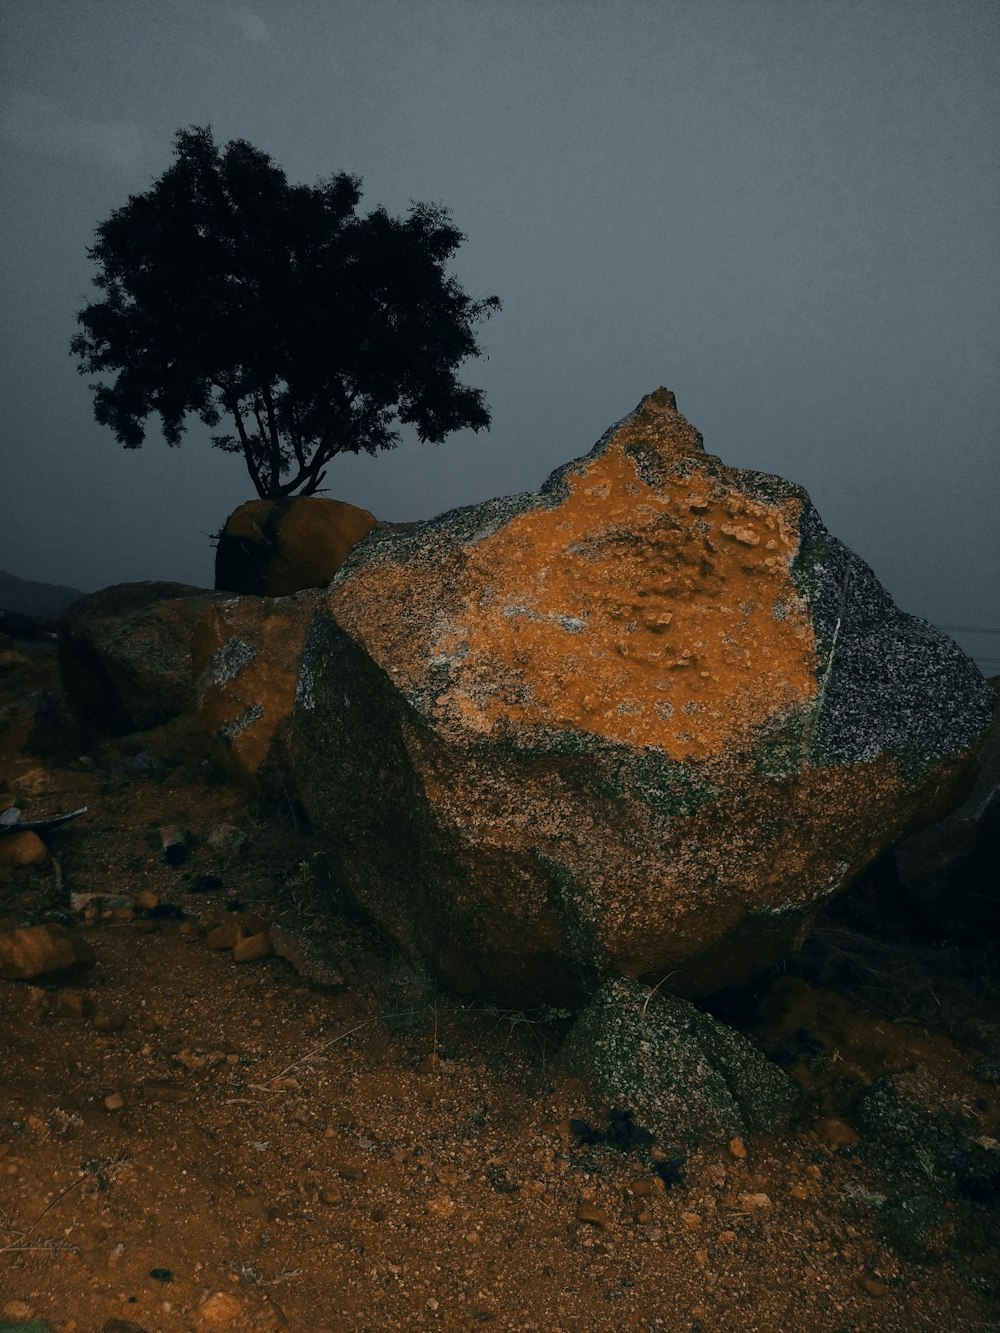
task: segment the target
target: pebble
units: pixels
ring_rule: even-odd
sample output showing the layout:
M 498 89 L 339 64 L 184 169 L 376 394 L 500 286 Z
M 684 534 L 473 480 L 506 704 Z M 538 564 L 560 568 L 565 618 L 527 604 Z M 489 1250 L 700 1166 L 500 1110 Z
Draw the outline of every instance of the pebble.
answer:
M 5 836 L 0 842 L 0 863 L 18 867 L 44 864 L 48 857 L 47 848 L 37 834 L 28 830 Z
M 108 1033 L 120 1031 L 127 1025 L 129 1015 L 124 1009 L 100 1008 L 91 1016 L 91 1025 L 97 1032 Z
M 197 1309 L 196 1316 L 200 1323 L 213 1326 L 220 1326 L 232 1323 L 242 1316 L 242 1303 L 230 1293 L 218 1291 L 208 1297 Z
M 53 997 L 52 1008 L 55 1015 L 59 1017 L 78 1019 L 83 1019 L 87 1017 L 93 1012 L 94 1004 L 93 997 L 85 991 L 74 989 L 61 990 Z
M 234 961 L 239 962 L 247 962 L 256 961 L 270 956 L 272 950 L 270 938 L 267 930 L 249 935 L 241 935 L 236 939 L 232 950 Z
M 234 917 L 210 929 L 205 941 L 208 948 L 214 950 L 224 950 L 233 948 L 240 936 L 239 924 Z
M 181 1103 L 189 1101 L 192 1095 L 190 1090 L 183 1085 L 166 1080 L 148 1080 L 143 1083 L 142 1088 L 144 1098 L 151 1101 Z
M 136 897 L 136 905 L 140 908 L 148 911 L 153 910 L 159 906 L 160 900 L 159 896 L 150 890 L 143 890 Z
M 247 835 L 244 831 L 229 823 L 222 823 L 213 828 L 209 834 L 207 840 L 208 845 L 216 852 L 231 855 L 239 852 L 247 841 Z
M 191 835 L 188 829 L 177 826 L 169 826 L 160 829 L 160 841 L 164 860 L 169 866 L 176 867 L 183 863 L 188 857 L 191 841 Z
M 125 1104 L 124 1096 L 119 1092 L 114 1092 L 104 1098 L 104 1104 L 107 1110 L 112 1111 L 116 1111 L 122 1109 Z
M 761 1192 L 745 1192 L 738 1195 L 738 1203 L 741 1211 L 748 1212 L 761 1212 L 770 1211 L 773 1206 L 770 1196 Z
M 862 1285 L 869 1295 L 876 1298 L 884 1296 L 887 1291 L 887 1287 L 884 1283 L 867 1276 L 862 1279 Z
M 16 778 L 13 784 L 17 791 L 25 795 L 36 796 L 50 793 L 53 788 L 53 777 L 42 767 L 32 769 Z
M 426 1207 L 429 1214 L 440 1219 L 444 1219 L 452 1215 L 456 1206 L 454 1201 L 450 1196 L 443 1194 L 428 1199 Z
M 657 1176 L 643 1177 L 630 1182 L 628 1189 L 638 1198 L 647 1198 L 657 1194 L 665 1194 L 665 1187 L 661 1178 Z
M 856 1145 L 860 1141 L 857 1132 L 848 1124 L 844 1121 L 836 1118 L 827 1118 L 817 1122 L 814 1128 L 821 1143 L 835 1150 L 843 1147 Z
M 733 1157 L 741 1160 L 747 1158 L 747 1152 L 744 1140 L 740 1137 L 735 1137 L 728 1143 L 729 1152 Z
M 17 1320 L 26 1320 L 31 1318 L 33 1314 L 33 1308 L 25 1302 L 20 1300 L 9 1300 L 3 1307 L 3 1315 L 7 1318 Z
M 576 1211 L 577 1220 L 601 1227 L 608 1225 L 609 1218 L 607 1210 L 591 1202 L 582 1201 L 577 1204 Z

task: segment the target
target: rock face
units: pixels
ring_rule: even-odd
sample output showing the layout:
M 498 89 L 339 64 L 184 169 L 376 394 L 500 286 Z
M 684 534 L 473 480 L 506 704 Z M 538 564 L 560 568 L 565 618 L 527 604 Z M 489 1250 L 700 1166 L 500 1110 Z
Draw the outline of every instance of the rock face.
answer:
M 345 886 L 400 944 L 456 989 L 519 1004 L 579 1000 L 598 978 L 619 974 L 656 981 L 685 996 L 739 984 L 798 944 L 819 907 L 905 829 L 948 808 L 973 748 L 990 722 L 994 693 L 957 645 L 924 622 L 900 613 L 867 566 L 826 531 L 803 489 L 779 478 L 723 466 L 661 388 L 606 433 L 589 454 L 555 471 L 539 491 L 461 509 L 398 531 L 378 531 L 352 553 L 326 596 L 303 651 L 292 735 L 298 793 Z
M 228 518 L 216 549 L 216 588 L 224 591 L 273 597 L 287 596 L 304 589 L 327 586 L 343 564 L 352 548 L 376 526 L 376 519 L 368 511 L 342 502 L 309 495 L 277 500 L 250 501 L 241 506 Z
M 317 604 L 317 593 L 307 591 L 292 597 L 278 599 L 245 597 L 227 599 L 205 610 L 196 624 L 192 640 L 192 658 L 199 721 L 212 737 L 217 760 L 234 778 L 247 785 L 290 780 L 289 730 L 300 657 L 308 626 Z
M 103 729 L 121 733 L 153 728 L 194 707 L 195 695 L 191 664 L 191 638 L 197 618 L 221 597 L 216 593 L 187 585 L 165 582 L 145 582 L 112 586 L 77 600 L 66 612 L 61 623 L 58 650 L 60 677 L 73 713 L 83 721 Z

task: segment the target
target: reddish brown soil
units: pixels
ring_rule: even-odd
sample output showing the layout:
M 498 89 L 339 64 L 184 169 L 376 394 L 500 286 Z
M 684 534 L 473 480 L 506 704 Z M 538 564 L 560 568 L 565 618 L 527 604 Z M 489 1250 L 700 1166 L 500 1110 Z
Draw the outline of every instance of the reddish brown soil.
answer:
M 903 951 L 833 924 L 810 945 L 808 983 L 773 979 L 749 1032 L 765 1043 L 804 1026 L 830 1039 L 830 1059 L 793 1072 L 810 1085 L 809 1111 L 785 1133 L 696 1152 L 669 1189 L 655 1172 L 655 1149 L 580 1145 L 569 1126 L 574 1117 L 597 1124 L 604 1112 L 553 1064 L 566 1019 L 485 1009 L 441 993 L 345 909 L 325 885 L 322 860 L 287 806 L 258 804 L 217 779 L 193 732 L 178 726 L 94 747 L 86 764 L 0 751 L 0 787 L 32 818 L 87 804 L 87 816 L 46 839 L 55 858 L 35 867 L 0 870 L 0 915 L 9 926 L 56 913 L 82 931 L 98 958 L 92 971 L 56 986 L 0 981 L 0 1329 L 33 1322 L 61 1333 L 281 1329 L 304 1333 L 431 1328 L 586 1333 L 657 1329 L 677 1333 L 903 1333 L 1000 1328 L 988 1289 L 997 1263 L 995 1223 L 960 1231 L 961 1204 L 925 1262 L 905 1259 L 889 1245 L 866 1198 L 892 1196 L 897 1182 L 867 1156 L 850 1119 L 857 1090 L 888 1068 L 923 1061 L 944 1080 L 996 1037 L 1000 1007 L 975 959 L 942 984 L 922 955 L 908 954 L 905 978 L 889 966 Z M 304 930 L 342 974 L 343 985 L 316 986 L 278 957 L 239 962 L 210 929 L 237 920 L 247 936 L 274 922 Z M 0 671 L 0 706 L 53 679 L 49 659 Z M 191 854 L 174 868 L 165 863 L 158 829 L 181 825 L 194 836 Z M 212 851 L 206 837 L 223 822 L 248 833 L 241 852 Z M 123 894 L 128 906 L 100 901 L 72 914 L 70 894 Z M 120 762 L 141 750 L 164 763 L 153 773 L 123 769 Z M 996 1089 L 983 1088 L 983 1132 L 996 1132 Z M 186 917 L 157 916 L 171 903 Z

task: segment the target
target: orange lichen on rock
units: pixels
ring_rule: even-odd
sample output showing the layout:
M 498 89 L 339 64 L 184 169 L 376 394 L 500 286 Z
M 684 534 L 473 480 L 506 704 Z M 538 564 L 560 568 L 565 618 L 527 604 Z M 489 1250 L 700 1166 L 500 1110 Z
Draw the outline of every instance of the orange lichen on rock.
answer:
M 287 769 L 287 734 L 294 698 L 299 659 L 316 598 L 305 592 L 299 596 L 279 599 L 244 597 L 225 601 L 207 611 L 196 624 L 192 644 L 193 673 L 197 684 L 197 715 L 202 726 L 211 734 L 220 764 L 234 777 L 252 786 L 266 776 L 266 769 Z
M 380 624 L 364 623 L 363 639 L 376 660 L 391 661 L 393 678 L 404 687 L 420 679 L 430 662 L 450 665 L 452 686 L 438 697 L 435 713 L 475 732 L 490 733 L 505 723 L 578 729 L 633 746 L 656 746 L 678 761 L 706 758 L 743 739 L 778 711 L 810 701 L 817 691 L 813 626 L 789 572 L 798 548 L 799 500 L 791 496 L 765 503 L 726 482 L 727 469 L 709 467 L 698 437 L 664 390 L 621 426 L 604 449 L 579 461 L 565 476 L 565 496 L 536 506 L 468 545 L 433 617 L 395 617 L 396 602 L 418 603 L 421 578 L 439 582 L 441 572 L 408 568 L 403 580 L 391 562 L 352 573 L 349 594 L 331 600 L 331 609 L 348 630 L 357 622 L 352 609 L 376 594 L 387 611 Z
M 501 721 L 574 727 L 632 745 L 656 745 L 678 761 L 706 757 L 764 722 L 776 710 L 809 700 L 816 692 L 814 635 L 788 571 L 797 548 L 796 530 L 779 508 L 754 501 L 695 469 L 660 491 L 644 483 L 622 440 L 568 476 L 568 498 L 555 509 L 535 509 L 472 548 L 466 571 L 475 593 L 432 647 L 433 654 L 462 659 L 459 682 L 438 704 L 458 709 L 469 726 L 485 732 Z M 476 679 L 481 667 L 516 677 L 517 689 L 483 694 L 463 682 Z

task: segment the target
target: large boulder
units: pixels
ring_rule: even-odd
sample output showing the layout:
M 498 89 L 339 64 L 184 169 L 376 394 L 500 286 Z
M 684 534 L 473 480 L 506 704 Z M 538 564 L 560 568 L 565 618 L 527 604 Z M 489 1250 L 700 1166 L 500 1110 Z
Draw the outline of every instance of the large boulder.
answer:
M 222 531 L 216 550 L 215 588 L 234 593 L 282 598 L 304 589 L 328 586 L 354 546 L 376 526 L 376 518 L 366 510 L 339 501 L 312 496 L 299 496 L 288 499 L 247 501 L 230 515 Z
M 400 531 L 377 531 L 353 552 L 325 597 L 302 656 L 292 734 L 296 788 L 343 884 L 410 955 L 423 959 L 452 987 L 521 1005 L 579 999 L 595 979 L 619 974 L 659 982 L 688 997 L 741 983 L 798 945 L 820 906 L 905 829 L 947 808 L 993 713 L 994 694 L 970 660 L 945 634 L 898 610 L 866 564 L 827 532 L 803 489 L 777 477 L 723 466 L 661 388 L 606 433 L 588 454 L 556 470 L 539 491 L 460 509 Z
M 318 597 L 316 591 L 308 591 L 280 599 L 253 597 L 228 598 L 207 609 L 197 621 L 192 638 L 192 662 L 196 684 L 196 704 L 199 723 L 212 739 L 216 760 L 228 774 L 249 787 L 286 785 L 290 779 L 289 733 L 300 655 Z
M 66 610 L 60 624 L 58 654 L 60 676 L 71 710 L 80 721 L 117 734 L 150 729 L 194 708 L 195 694 L 191 663 L 191 640 L 197 618 L 221 597 L 218 593 L 178 583 L 152 581 L 112 586 L 79 599 Z

